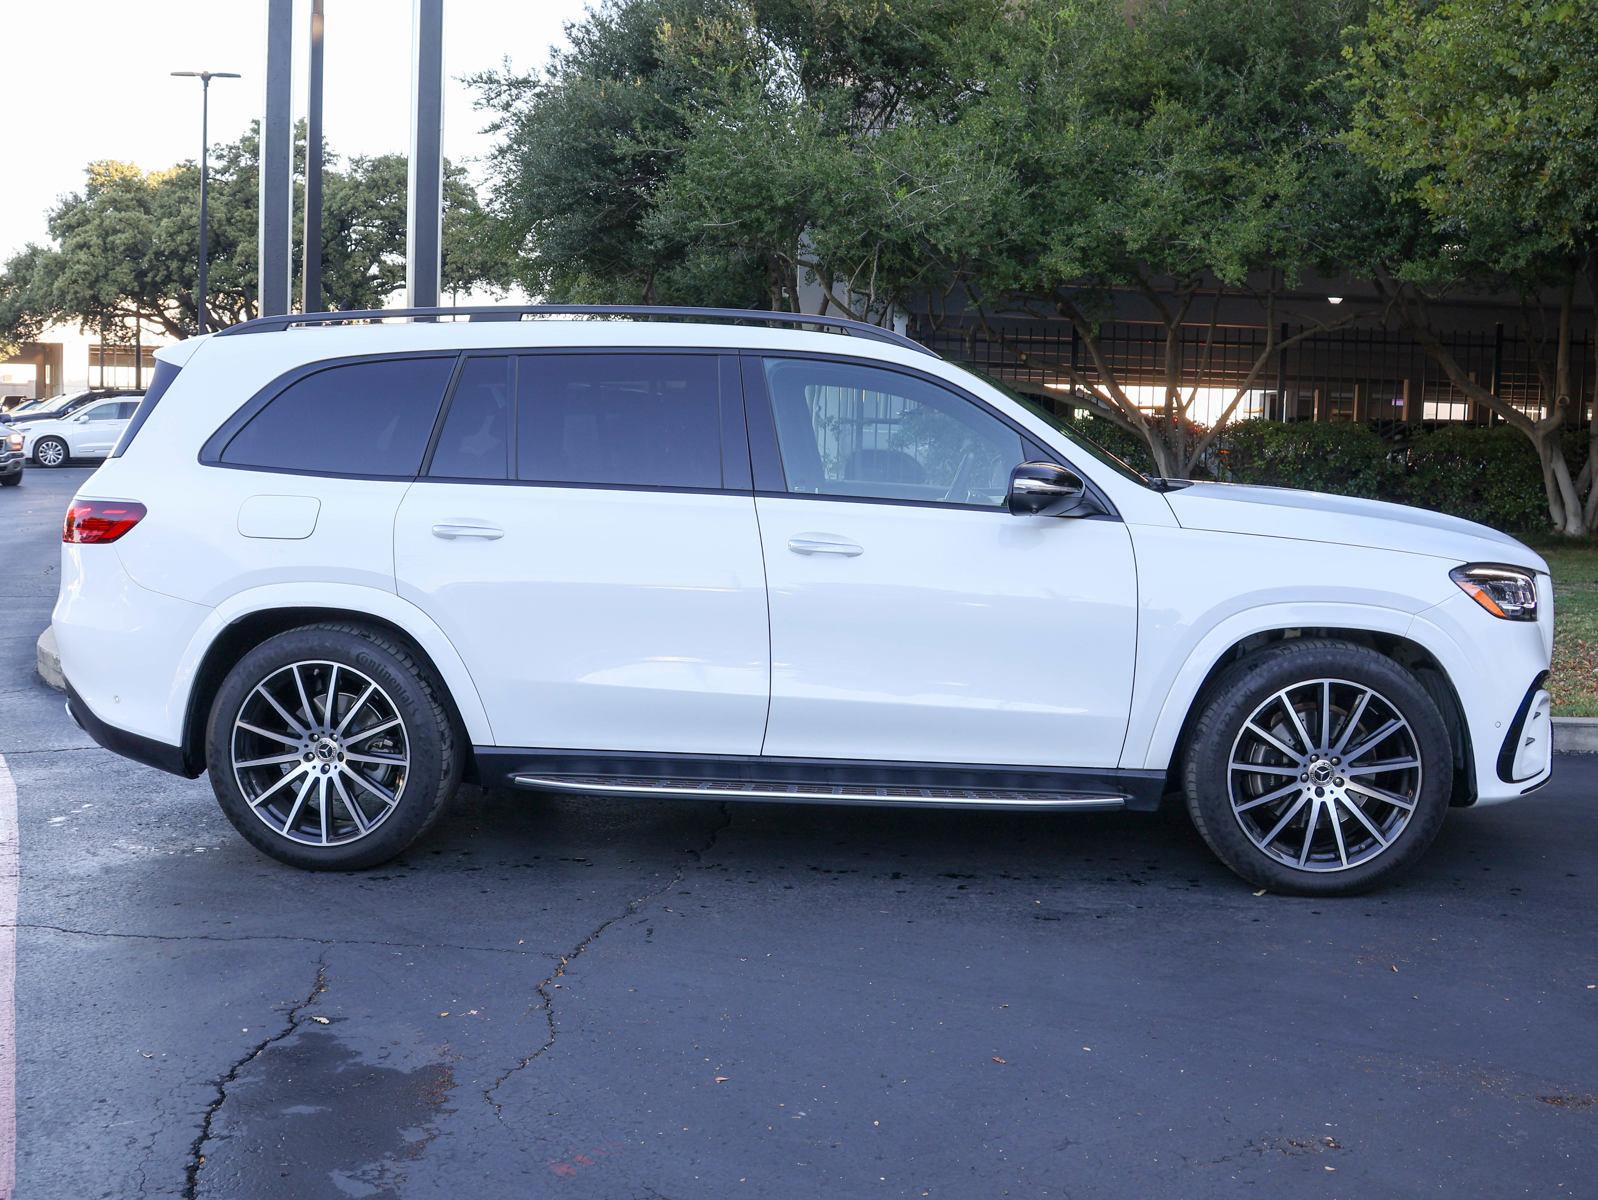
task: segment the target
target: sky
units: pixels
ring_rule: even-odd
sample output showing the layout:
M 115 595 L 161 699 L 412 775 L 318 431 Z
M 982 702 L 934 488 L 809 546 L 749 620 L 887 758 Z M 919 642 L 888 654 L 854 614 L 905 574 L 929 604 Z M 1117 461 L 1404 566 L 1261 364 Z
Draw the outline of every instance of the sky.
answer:
M 47 233 L 45 218 L 58 198 L 81 188 L 86 163 L 113 158 L 154 170 L 199 157 L 200 81 L 169 77 L 172 70 L 237 71 L 244 78 L 211 82 L 211 143 L 234 140 L 263 109 L 265 0 L 0 0 L 0 50 L 8 111 L 8 149 L 0 175 L 0 260 Z M 411 0 L 325 0 L 324 134 L 331 151 L 342 156 L 406 151 L 409 143 Z M 567 23 L 584 16 L 587 0 L 444 0 L 445 154 L 455 163 L 479 164 L 493 144 L 460 77 L 510 61 L 520 71 L 542 66 Z M 305 111 L 304 57 L 311 0 L 295 0 L 295 116 Z

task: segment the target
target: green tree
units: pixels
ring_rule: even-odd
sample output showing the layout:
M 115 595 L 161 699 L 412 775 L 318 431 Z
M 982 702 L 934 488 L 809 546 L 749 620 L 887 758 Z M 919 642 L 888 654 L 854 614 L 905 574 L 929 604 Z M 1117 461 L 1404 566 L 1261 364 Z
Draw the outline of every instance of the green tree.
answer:
M 1354 319 L 1351 314 L 1329 322 L 1284 311 L 1279 293 L 1324 257 L 1321 242 L 1336 175 L 1340 105 L 1317 83 L 1337 67 L 1342 26 L 1362 9 L 1355 0 L 1300 5 L 1271 0 L 1162 0 L 1130 7 L 1119 0 L 1011 5 L 994 44 L 993 70 L 958 122 L 970 159 L 987 161 L 1002 181 L 980 223 L 963 220 L 941 250 L 964 276 L 981 317 L 1016 309 L 1069 320 L 1092 371 L 1050 360 L 1097 412 L 1144 437 L 1160 475 L 1189 475 L 1284 345 Z M 1100 343 L 1101 328 L 1118 297 L 1143 306 L 1161 330 L 1162 404 L 1153 415 L 1143 410 Z M 1225 379 L 1232 398 L 1207 432 L 1191 422 L 1197 389 L 1223 381 L 1214 354 L 1222 298 L 1253 294 L 1266 313 L 1267 342 L 1242 374 Z M 1196 357 L 1184 354 L 1183 329 L 1206 329 Z M 1277 327 L 1291 316 L 1300 328 L 1288 341 L 1278 340 Z M 1037 361 L 1025 347 L 1015 346 L 1018 357 Z
M 1336 137 L 1342 110 L 1315 85 L 1339 66 L 1340 28 L 1363 13 L 1360 0 L 1295 5 L 1276 0 L 1161 0 L 1129 8 L 1123 0 L 615 0 L 572 30 L 573 49 L 541 77 L 498 76 L 478 81 L 502 131 L 493 204 L 529 289 L 555 298 L 684 301 L 796 309 L 805 284 L 819 288 L 823 306 L 883 322 L 897 305 L 974 307 L 981 317 L 1021 309 L 1073 322 L 1094 370 L 1054 362 L 1092 407 L 1145 439 L 1162 474 L 1188 474 L 1212 438 L 1188 419 L 1215 355 L 1183 364 L 1182 329 L 1207 321 L 1214 348 L 1222 288 L 1261 294 L 1273 332 L 1283 318 L 1274 294 L 1317 256 L 1329 159 L 1347 156 Z M 1164 407 L 1156 416 L 1142 410 L 1098 342 L 1112 296 L 1139 295 L 1166 334 Z M 1228 418 L 1282 346 L 1272 340 L 1235 393 Z M 1301 317 L 1302 337 L 1326 326 Z
M 0 269 L 0 343 L 31 340 L 44 325 L 65 320 L 107 330 L 136 318 L 153 322 L 174 337 L 188 336 L 199 328 L 195 299 L 198 247 L 198 168 L 192 162 L 152 173 L 123 162 L 90 163 L 83 190 L 64 199 L 49 216 L 50 245 L 28 244 Z M 356 158 L 341 167 L 331 155 L 324 176 L 323 260 L 325 305 L 336 310 L 375 307 L 403 284 L 406 225 L 406 161 L 402 155 Z M 253 130 L 237 141 L 216 148 L 210 181 L 208 311 L 214 327 L 256 316 L 258 140 Z M 460 168 L 446 167 L 443 284 L 449 290 L 499 284 L 504 273 L 486 249 L 482 207 Z M 303 198 L 303 143 L 297 147 L 296 195 Z M 297 230 L 293 254 L 299 262 L 302 248 Z
M 1369 270 L 1391 296 L 1393 310 L 1459 390 L 1530 439 L 1541 463 L 1550 523 L 1570 536 L 1598 527 L 1598 488 L 1594 486 L 1598 425 L 1581 471 L 1572 473 L 1560 448 L 1561 434 L 1579 398 L 1572 395 L 1572 328 L 1580 289 L 1598 302 L 1598 37 L 1598 6 L 1588 0 L 1380 0 L 1347 50 L 1349 84 L 1357 98 L 1347 143 L 1384 178 L 1395 206 L 1409 206 L 1419 215 L 1404 236 L 1363 246 Z M 1453 357 L 1433 326 L 1429 301 L 1467 285 L 1504 289 L 1524 296 L 1527 333 L 1544 345 L 1539 364 L 1551 402 L 1539 417 L 1503 401 Z

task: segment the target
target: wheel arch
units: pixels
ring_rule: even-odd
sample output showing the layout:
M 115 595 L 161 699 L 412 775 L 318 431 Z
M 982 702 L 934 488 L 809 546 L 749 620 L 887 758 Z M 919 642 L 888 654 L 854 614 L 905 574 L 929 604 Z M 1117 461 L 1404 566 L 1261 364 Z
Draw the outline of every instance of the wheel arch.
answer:
M 242 655 L 269 638 L 290 629 L 330 621 L 364 624 L 404 641 L 442 684 L 442 701 L 468 745 L 493 744 L 492 729 L 470 673 L 445 635 L 423 612 L 393 594 L 359 587 L 330 590 L 366 594 L 308 597 L 300 587 L 283 588 L 301 598 L 291 602 L 274 587 L 261 590 L 263 595 L 235 597 L 218 608 L 191 641 L 183 673 L 189 680 L 182 727 L 182 752 L 186 773 L 199 774 L 205 767 L 205 729 L 211 706 L 225 676 Z
M 1269 626 L 1218 640 L 1218 645 L 1200 645 L 1176 676 L 1175 686 L 1165 701 L 1151 734 L 1144 766 L 1175 771 L 1201 707 L 1221 674 L 1232 664 L 1269 645 L 1297 638 L 1325 638 L 1344 641 L 1376 650 L 1411 672 L 1437 705 L 1447 727 L 1454 763 L 1453 805 L 1469 805 L 1476 795 L 1474 758 L 1469 729 L 1460 696 L 1437 651 L 1403 631 L 1367 624 L 1305 622 Z

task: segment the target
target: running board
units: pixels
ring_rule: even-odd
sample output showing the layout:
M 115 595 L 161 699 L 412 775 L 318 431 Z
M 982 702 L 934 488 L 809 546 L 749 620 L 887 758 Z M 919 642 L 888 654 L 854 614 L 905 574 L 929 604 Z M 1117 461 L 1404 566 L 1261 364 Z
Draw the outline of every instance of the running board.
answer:
M 730 780 L 699 780 L 598 775 L 551 775 L 515 774 L 511 781 L 520 788 L 583 794 L 680 797 L 835 804 L 965 808 L 1108 810 L 1124 808 L 1128 797 L 1121 794 L 1066 791 L 1031 791 L 991 788 L 957 788 L 811 783 L 779 783 Z

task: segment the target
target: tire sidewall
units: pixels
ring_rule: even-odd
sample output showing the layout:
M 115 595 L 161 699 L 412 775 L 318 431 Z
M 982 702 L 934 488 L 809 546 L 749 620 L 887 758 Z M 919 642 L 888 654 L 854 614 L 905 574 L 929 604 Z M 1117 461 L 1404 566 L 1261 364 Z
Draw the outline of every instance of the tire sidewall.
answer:
M 1288 643 L 1237 663 L 1218 680 L 1203 710 L 1186 757 L 1184 780 L 1190 810 L 1205 840 L 1226 865 L 1245 879 L 1270 890 L 1305 895 L 1336 895 L 1363 892 L 1408 869 L 1425 852 L 1439 832 L 1452 796 L 1452 749 L 1446 725 L 1432 698 L 1410 672 L 1380 653 L 1351 643 L 1298 646 Z M 1412 729 L 1422 761 L 1422 786 L 1413 815 L 1390 847 L 1364 864 L 1333 872 L 1299 871 L 1275 860 L 1256 847 L 1243 830 L 1231 808 L 1228 780 L 1232 749 L 1242 725 L 1267 698 L 1291 684 L 1322 678 L 1344 679 L 1373 689 L 1399 710 Z
M 207 758 L 209 779 L 225 816 L 241 835 L 263 853 L 290 865 L 311 870 L 354 870 L 376 865 L 397 856 L 429 827 L 442 801 L 439 792 L 453 790 L 454 765 L 450 760 L 447 731 L 440 728 L 435 705 L 424 680 L 404 662 L 370 639 L 347 630 L 311 627 L 274 636 L 245 654 L 228 674 L 214 700 L 207 727 Z M 332 661 L 361 672 L 387 692 L 404 723 L 411 762 L 399 804 L 373 833 L 350 843 L 326 847 L 299 844 L 273 832 L 253 811 L 234 778 L 232 759 L 232 726 L 248 694 L 265 678 L 293 662 Z

